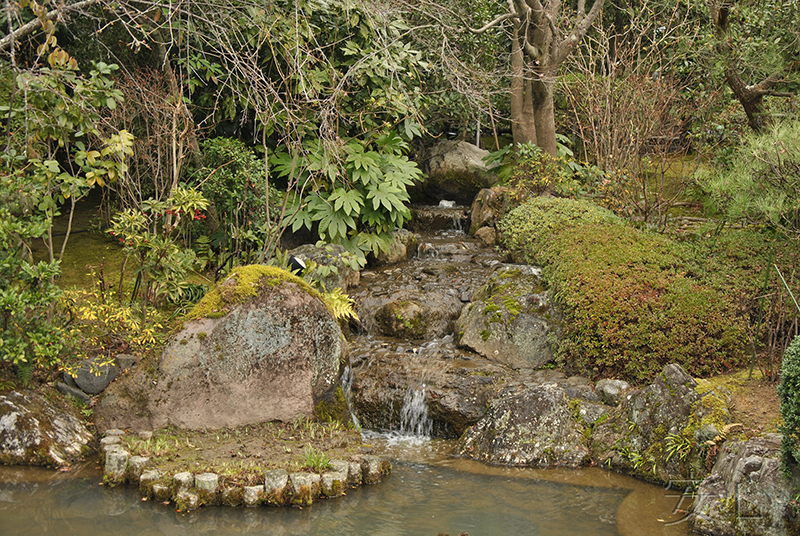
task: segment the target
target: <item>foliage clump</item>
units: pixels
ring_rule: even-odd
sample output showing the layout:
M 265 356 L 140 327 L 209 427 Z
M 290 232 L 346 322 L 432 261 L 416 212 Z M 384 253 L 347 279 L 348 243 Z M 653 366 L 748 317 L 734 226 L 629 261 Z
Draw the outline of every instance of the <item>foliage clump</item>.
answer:
M 800 121 L 782 123 L 763 135 L 753 134 L 747 137 L 732 159 L 728 168 L 721 173 L 707 173 L 702 182 L 723 214 L 731 220 L 743 219 L 751 223 L 764 223 L 792 237 L 796 237 L 800 231 L 800 211 L 796 201 L 800 183 Z
M 780 401 L 780 412 L 783 420 L 781 449 L 783 457 L 784 467 L 788 467 L 792 464 L 800 463 L 800 395 L 800 346 L 800 337 L 796 337 L 785 351 L 781 369 L 781 379 L 778 389 L 778 393 Z
M 741 362 L 745 338 L 744 324 L 730 298 L 687 272 L 681 250 L 668 238 L 643 232 L 622 223 L 611 213 L 586 201 L 548 198 L 536 198 L 510 212 L 500 223 L 504 242 L 518 260 L 544 264 L 544 274 L 565 314 L 566 333 L 558 352 L 558 359 L 569 367 L 598 375 L 624 377 L 636 383 L 651 377 L 670 363 L 679 363 L 692 375 L 705 375 L 726 369 Z

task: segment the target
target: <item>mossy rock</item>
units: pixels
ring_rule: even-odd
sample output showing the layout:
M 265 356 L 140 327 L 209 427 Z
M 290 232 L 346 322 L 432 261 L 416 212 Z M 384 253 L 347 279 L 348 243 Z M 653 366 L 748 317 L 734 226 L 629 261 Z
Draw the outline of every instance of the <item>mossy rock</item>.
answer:
M 320 401 L 334 401 L 345 343 L 339 325 L 316 291 L 303 280 L 284 270 L 267 266 L 247 266 L 238 268 L 206 296 L 187 317 L 183 327 L 166 347 L 157 364 L 155 377 L 147 382 L 145 409 L 136 410 L 145 417 L 128 418 L 123 404 L 116 406 L 120 411 L 104 418 L 118 427 L 136 430 L 159 429 L 169 425 L 190 429 L 225 428 L 275 420 L 287 422 L 301 417 L 311 417 Z M 128 390 L 138 396 L 142 392 Z
M 554 359 L 556 345 L 562 329 L 559 323 L 560 315 L 552 303 L 549 292 L 545 286 L 539 269 L 523 265 L 501 265 L 490 276 L 488 281 L 473 298 L 471 305 L 464 309 L 456 324 L 459 346 L 468 348 L 485 357 L 518 368 L 540 368 Z

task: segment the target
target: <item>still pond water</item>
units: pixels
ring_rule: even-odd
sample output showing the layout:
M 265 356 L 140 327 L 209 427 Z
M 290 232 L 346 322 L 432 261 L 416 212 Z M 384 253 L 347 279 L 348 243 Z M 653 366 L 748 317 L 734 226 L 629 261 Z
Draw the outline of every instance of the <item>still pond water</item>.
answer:
M 529 535 L 632 536 L 688 534 L 688 523 L 677 522 L 686 514 L 674 511 L 679 502 L 678 493 L 598 469 L 564 470 L 512 469 L 486 466 L 473 461 L 449 459 L 447 444 L 395 445 L 391 441 L 380 446 L 381 453 L 395 459 L 392 475 L 381 484 L 348 491 L 347 497 L 320 501 L 308 508 L 205 508 L 189 513 L 177 513 L 173 507 L 141 501 L 135 488 L 109 488 L 99 485 L 102 476 L 92 465 L 65 474 L 36 468 L 0 467 L 0 534 L 4 536 L 27 535 L 89 536 L 190 535 L 268 535 L 283 536 L 306 535 L 433 536 L 466 532 L 473 536 Z

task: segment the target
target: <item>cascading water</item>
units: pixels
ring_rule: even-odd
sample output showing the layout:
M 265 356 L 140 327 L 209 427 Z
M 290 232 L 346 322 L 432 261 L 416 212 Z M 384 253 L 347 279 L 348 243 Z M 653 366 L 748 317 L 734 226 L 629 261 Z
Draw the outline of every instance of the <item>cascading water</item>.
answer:
M 352 422 L 356 429 L 360 430 L 361 426 L 355 411 L 354 405 L 352 399 L 351 391 L 354 378 L 354 373 L 349 365 L 344 368 L 341 378 L 341 385 L 350 413 Z
M 433 424 L 428 415 L 428 408 L 425 398 L 425 388 L 424 384 L 421 390 L 411 388 L 407 389 L 401 413 L 400 435 L 412 436 L 424 439 L 430 438 Z

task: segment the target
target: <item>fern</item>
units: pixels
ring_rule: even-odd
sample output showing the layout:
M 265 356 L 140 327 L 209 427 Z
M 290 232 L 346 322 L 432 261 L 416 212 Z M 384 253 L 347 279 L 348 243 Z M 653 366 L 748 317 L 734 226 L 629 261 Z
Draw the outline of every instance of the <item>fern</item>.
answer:
M 17 376 L 24 386 L 28 387 L 33 377 L 33 369 L 34 371 L 33 363 L 29 362 L 18 362 L 16 365 L 17 372 Z
M 359 320 L 354 307 L 354 300 L 342 292 L 341 288 L 334 288 L 331 292 L 322 292 L 322 297 L 323 301 L 334 317 L 338 321 Z

